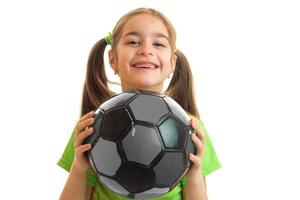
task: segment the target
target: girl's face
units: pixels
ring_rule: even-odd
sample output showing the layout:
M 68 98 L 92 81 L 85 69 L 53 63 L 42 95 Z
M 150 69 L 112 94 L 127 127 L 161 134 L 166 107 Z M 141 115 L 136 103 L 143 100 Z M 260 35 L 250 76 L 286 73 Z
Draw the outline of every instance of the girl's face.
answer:
M 110 65 L 118 74 L 121 80 L 122 90 L 130 89 L 134 88 L 148 90 L 158 92 L 162 92 L 164 79 L 174 71 L 176 63 L 176 55 L 172 56 L 172 52 L 169 40 L 168 30 L 164 24 L 159 18 L 149 14 L 139 14 L 129 19 L 123 28 L 123 31 L 121 37 L 116 46 L 116 52 L 109 51 L 109 55 Z

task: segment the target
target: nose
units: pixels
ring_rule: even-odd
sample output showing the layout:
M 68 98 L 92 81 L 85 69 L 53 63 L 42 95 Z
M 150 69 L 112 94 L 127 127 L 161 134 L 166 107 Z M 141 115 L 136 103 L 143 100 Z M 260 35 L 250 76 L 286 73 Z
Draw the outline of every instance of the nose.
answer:
M 138 50 L 137 54 L 138 53 L 140 55 L 148 56 L 149 55 L 153 55 L 153 50 L 152 52 L 153 48 L 152 50 L 152 45 L 148 44 L 149 43 L 146 43 L 142 44 Z

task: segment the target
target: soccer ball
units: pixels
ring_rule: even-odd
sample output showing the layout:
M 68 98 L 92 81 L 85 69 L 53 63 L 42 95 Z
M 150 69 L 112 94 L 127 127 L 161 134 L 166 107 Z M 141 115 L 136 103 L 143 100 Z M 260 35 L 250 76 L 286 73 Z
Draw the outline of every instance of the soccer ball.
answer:
M 194 132 L 189 123 L 189 118 L 185 111 L 171 98 L 165 95 L 147 91 L 137 90 L 128 90 L 112 97 L 101 105 L 96 111 L 94 116 L 95 120 L 93 125 L 94 131 L 92 135 L 85 140 L 85 143 L 92 143 L 92 149 L 86 153 L 91 166 L 99 181 L 112 191 L 120 195 L 135 199 L 153 198 L 164 194 L 168 192 L 176 186 L 187 171 L 191 165 L 191 163 L 188 158 L 189 153 L 195 153 L 195 148 L 190 136 Z

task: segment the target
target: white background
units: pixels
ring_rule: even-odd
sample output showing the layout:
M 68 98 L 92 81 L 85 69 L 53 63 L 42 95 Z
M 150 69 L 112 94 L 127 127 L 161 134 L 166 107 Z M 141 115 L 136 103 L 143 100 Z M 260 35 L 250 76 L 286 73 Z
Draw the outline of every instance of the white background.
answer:
M 1 95 L 0 102 L 1 129 L 0 199 L 57 199 L 65 183 L 68 174 L 56 165 L 79 116 L 82 88 L 85 75 L 87 57 L 92 45 L 112 30 L 117 20 L 129 10 L 143 6 L 156 8 L 161 11 L 173 22 L 178 34 L 178 46 L 187 56 L 194 72 L 198 103 L 202 119 L 211 137 L 223 167 L 207 177 L 208 191 L 210 199 L 217 200 L 229 199 L 233 200 L 272 199 L 299 199 L 300 169 L 299 155 L 300 116 L 299 74 L 300 60 L 300 8 L 298 2 L 290 0 L 213 1 L 176 1 L 172 0 L 150 1 L 137 0 L 77 1 L 32 1 L 12 0 L 0 3 L 0 89 Z

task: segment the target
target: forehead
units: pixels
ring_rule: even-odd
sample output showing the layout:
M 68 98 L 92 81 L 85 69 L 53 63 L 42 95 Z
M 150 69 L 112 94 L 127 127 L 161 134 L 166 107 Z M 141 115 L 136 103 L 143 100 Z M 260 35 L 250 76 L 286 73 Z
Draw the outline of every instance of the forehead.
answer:
M 157 16 L 151 15 L 152 14 L 142 13 L 144 14 L 139 14 L 130 18 L 126 23 L 123 28 L 122 35 L 122 37 L 128 34 L 129 33 L 139 32 L 141 36 L 142 35 L 145 34 L 150 34 L 156 36 L 161 36 L 163 35 L 168 38 L 169 36 L 168 31 L 166 26 L 161 19 Z

